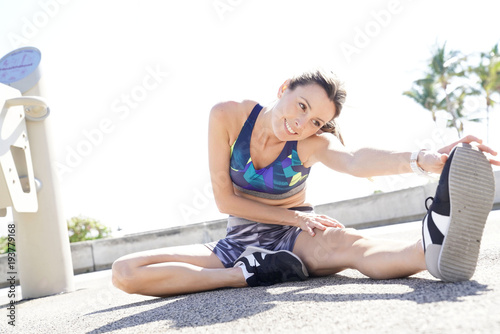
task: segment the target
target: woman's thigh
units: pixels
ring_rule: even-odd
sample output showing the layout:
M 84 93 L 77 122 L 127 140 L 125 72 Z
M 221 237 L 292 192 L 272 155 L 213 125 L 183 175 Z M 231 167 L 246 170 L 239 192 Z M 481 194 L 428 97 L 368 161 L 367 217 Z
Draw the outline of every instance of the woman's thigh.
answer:
M 351 229 L 328 228 L 324 231 L 316 231 L 314 238 L 307 233 L 301 232 L 297 239 L 293 251 L 296 255 L 300 257 L 310 272 L 311 275 L 320 276 L 335 274 L 345 269 L 352 267 L 352 262 L 357 248 L 355 242 L 363 238 L 356 230 Z
M 126 255 L 118 259 L 117 262 L 126 262 L 134 267 L 139 267 L 143 266 L 159 264 L 167 262 L 172 262 L 185 263 L 205 268 L 224 268 L 223 264 L 214 253 L 203 244 L 195 244 L 193 245 L 188 245 L 168 247 L 151 250 L 143 251 Z

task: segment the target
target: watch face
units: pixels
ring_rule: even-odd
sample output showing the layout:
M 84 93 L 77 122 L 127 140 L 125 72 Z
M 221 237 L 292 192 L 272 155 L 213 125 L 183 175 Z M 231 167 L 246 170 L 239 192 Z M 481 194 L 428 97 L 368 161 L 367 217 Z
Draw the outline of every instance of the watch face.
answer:
M 30 75 L 34 71 L 35 71 L 39 64 L 41 59 L 41 53 L 37 48 L 27 47 L 13 51 L 0 59 L 0 83 L 9 84 L 16 82 Z

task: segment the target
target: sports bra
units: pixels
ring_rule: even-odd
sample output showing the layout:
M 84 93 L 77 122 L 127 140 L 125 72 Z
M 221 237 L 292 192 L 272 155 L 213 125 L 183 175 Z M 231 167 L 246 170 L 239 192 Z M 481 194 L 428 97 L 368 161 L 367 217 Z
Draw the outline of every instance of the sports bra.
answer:
M 261 169 L 255 169 L 250 154 L 250 140 L 256 120 L 263 107 L 257 104 L 252 111 L 241 130 L 238 137 L 231 147 L 230 170 L 230 176 L 235 188 L 244 193 L 250 194 L 258 197 L 272 199 L 282 199 L 287 198 L 297 193 L 305 187 L 305 182 L 309 174 L 310 168 L 304 167 L 297 153 L 297 141 L 287 141 L 282 151 L 275 161 L 269 165 Z

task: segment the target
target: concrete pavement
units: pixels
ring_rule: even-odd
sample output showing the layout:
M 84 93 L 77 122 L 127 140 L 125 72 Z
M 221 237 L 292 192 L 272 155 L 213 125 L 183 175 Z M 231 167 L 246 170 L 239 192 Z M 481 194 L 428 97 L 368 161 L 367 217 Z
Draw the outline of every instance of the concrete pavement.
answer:
M 348 270 L 333 276 L 266 287 L 235 289 L 226 289 L 168 298 L 155 298 L 126 294 L 114 288 L 110 281 L 110 270 L 105 270 L 76 276 L 77 288 L 75 292 L 15 303 L 15 327 L 9 325 L 9 288 L 0 290 L 1 319 L 0 333 L 161 333 L 165 332 L 200 333 L 240 332 L 245 333 L 455 333 L 500 333 L 500 210 L 491 212 L 485 229 L 478 267 L 472 281 L 451 284 L 440 282 L 426 272 L 404 279 L 374 281 L 356 271 Z M 365 233 L 375 236 L 408 240 L 416 240 L 420 235 L 420 221 L 367 229 Z

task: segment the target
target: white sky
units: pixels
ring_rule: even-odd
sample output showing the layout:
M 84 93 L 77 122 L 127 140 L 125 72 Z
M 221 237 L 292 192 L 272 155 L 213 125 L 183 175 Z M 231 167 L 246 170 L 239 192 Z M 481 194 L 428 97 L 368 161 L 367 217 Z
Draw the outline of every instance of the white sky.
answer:
M 253 99 L 265 104 L 273 100 L 280 84 L 292 74 L 305 68 L 320 66 L 334 69 L 345 80 L 348 88 L 348 101 L 340 120 L 348 147 L 371 146 L 411 151 L 424 145 L 436 148 L 445 141 L 455 139 L 455 133 L 437 128 L 426 111 L 402 95 L 421 74 L 434 43 L 448 41 L 448 47 L 466 52 L 487 51 L 500 40 L 497 26 L 500 2 L 482 0 L 471 2 L 443 1 L 332 1 L 198 0 L 194 1 L 136 0 L 60 0 L 18 1 L 0 0 L 0 57 L 21 46 L 34 46 L 42 51 L 43 86 L 51 107 L 50 119 L 54 143 L 53 165 L 66 166 L 60 180 L 65 218 L 83 214 L 97 219 L 116 230 L 119 225 L 125 234 L 221 218 L 211 197 L 207 160 L 207 122 L 209 109 L 219 101 Z M 424 181 L 412 177 L 377 178 L 375 182 L 344 176 L 316 165 L 308 182 L 309 198 L 316 205 L 370 194 L 379 189 L 387 191 L 418 184 Z M 482 124 L 465 130 L 486 138 L 486 126 Z M 491 130 L 490 143 L 500 150 L 500 135 Z M 498 129 L 499 113 L 496 109 L 491 116 L 490 129 Z M 341 45 L 356 48 L 356 52 L 346 56 Z

